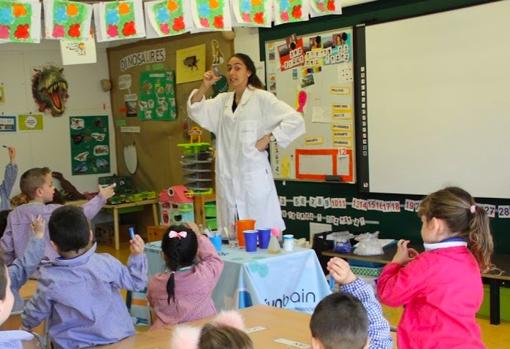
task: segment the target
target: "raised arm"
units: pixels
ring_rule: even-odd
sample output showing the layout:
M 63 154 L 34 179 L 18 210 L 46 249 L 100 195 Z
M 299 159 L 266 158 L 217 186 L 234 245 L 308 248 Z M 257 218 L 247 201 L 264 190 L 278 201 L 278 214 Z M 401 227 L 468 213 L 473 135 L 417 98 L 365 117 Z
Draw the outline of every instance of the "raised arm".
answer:
M 117 270 L 118 279 L 114 283 L 119 288 L 124 288 L 133 291 L 141 291 L 145 289 L 147 285 L 148 275 L 147 277 L 148 270 L 147 259 L 143 252 L 144 250 L 144 244 L 143 239 L 138 235 L 136 235 L 130 242 L 131 255 L 129 256 L 127 266 L 122 265 L 118 260 L 115 259 L 114 266 Z

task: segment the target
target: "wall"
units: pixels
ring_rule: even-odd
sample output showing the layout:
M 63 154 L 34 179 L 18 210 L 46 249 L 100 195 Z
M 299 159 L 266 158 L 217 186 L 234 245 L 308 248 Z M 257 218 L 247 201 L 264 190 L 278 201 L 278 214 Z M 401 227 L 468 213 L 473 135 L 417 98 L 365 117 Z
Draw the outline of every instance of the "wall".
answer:
M 26 170 L 33 167 L 47 166 L 54 170 L 59 171 L 81 191 L 97 191 L 97 175 L 87 175 L 71 176 L 71 157 L 69 123 L 69 116 L 92 115 L 109 115 L 110 133 L 110 148 L 114 150 L 115 138 L 111 116 L 110 97 L 109 93 L 101 91 L 100 80 L 108 77 L 108 69 L 105 48 L 97 48 L 97 64 L 91 64 L 64 66 L 64 75 L 68 82 L 69 98 L 66 105 L 66 111 L 61 117 L 54 117 L 49 114 L 44 114 L 43 119 L 44 130 L 40 132 L 0 132 L 0 144 L 7 144 L 15 146 L 17 150 L 17 161 L 19 168 L 18 182 L 21 174 Z M 33 113 L 39 113 L 32 97 L 31 88 L 32 69 L 47 64 L 62 66 L 59 43 L 55 41 L 44 40 L 39 44 L 6 44 L 0 45 L 0 84 L 4 86 L 5 103 L 0 104 L 0 115 L 13 115 Z M 0 168 L 3 177 L 3 169 L 8 160 L 7 152 L 0 147 Z M 111 152 L 111 168 L 114 173 L 117 167 L 115 151 Z M 17 183 L 13 189 L 12 195 L 19 193 L 19 187 Z

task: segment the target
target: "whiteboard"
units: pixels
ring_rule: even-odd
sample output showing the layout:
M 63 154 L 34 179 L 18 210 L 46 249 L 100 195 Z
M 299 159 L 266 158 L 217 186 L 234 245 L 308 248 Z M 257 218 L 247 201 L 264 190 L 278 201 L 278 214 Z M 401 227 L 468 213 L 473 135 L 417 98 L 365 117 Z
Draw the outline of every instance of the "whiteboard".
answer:
M 510 41 L 508 37 L 510 30 L 510 0 L 365 27 L 366 49 L 369 191 L 383 193 L 426 194 L 448 185 L 461 186 L 477 197 L 510 198 Z
M 269 41 L 265 42 L 266 64 L 266 79 L 267 89 L 289 105 L 301 111 L 306 125 L 306 134 L 293 142 L 286 148 L 281 148 L 275 143 L 271 144 L 271 162 L 275 179 L 322 180 L 334 180 L 355 183 L 355 135 L 354 122 L 355 118 L 354 101 L 353 62 L 353 45 L 352 28 L 341 28 L 327 31 Z M 302 58 L 288 47 L 292 39 L 303 51 Z M 290 62 L 294 58 L 295 64 L 289 63 L 287 68 L 283 62 Z

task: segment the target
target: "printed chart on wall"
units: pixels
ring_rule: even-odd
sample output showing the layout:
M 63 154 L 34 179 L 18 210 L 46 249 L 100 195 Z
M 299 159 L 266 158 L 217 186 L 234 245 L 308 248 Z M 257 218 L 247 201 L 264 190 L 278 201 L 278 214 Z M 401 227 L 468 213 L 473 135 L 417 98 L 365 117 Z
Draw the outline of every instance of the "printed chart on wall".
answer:
M 106 173 L 110 172 L 110 160 L 108 116 L 103 115 L 99 116 L 80 116 L 70 117 L 71 161 L 73 175 L 89 174 Z
M 266 81 L 268 90 L 303 114 L 306 125 L 306 135 L 293 142 L 286 150 L 271 143 L 271 161 L 275 179 L 326 180 L 355 183 L 355 151 L 353 75 L 353 45 L 351 27 L 330 31 L 300 36 L 292 35 L 284 39 L 266 42 Z

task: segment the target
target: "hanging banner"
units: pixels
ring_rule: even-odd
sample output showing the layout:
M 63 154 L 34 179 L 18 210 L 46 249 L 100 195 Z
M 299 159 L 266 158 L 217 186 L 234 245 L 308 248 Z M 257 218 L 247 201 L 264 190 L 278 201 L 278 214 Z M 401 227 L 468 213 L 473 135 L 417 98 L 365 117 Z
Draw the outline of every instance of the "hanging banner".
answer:
M 274 24 L 277 25 L 302 21 L 307 21 L 309 13 L 307 0 L 274 0 Z
M 271 27 L 272 13 L 272 0 L 232 0 L 232 10 L 234 14 L 232 26 L 242 26 Z
M 45 22 L 45 38 L 50 39 L 63 39 L 77 41 L 87 40 L 90 36 L 90 26 L 92 14 L 92 5 L 73 1 L 55 0 L 43 0 L 44 6 Z
M 96 38 L 97 42 L 120 40 L 145 37 L 144 17 L 143 12 L 142 0 L 128 0 L 126 1 L 104 2 L 94 5 L 94 14 L 96 33 Z
M 327 15 L 338 14 L 336 15 L 342 14 L 341 0 L 309 0 L 309 4 L 310 16 L 313 17 Z
M 182 34 L 188 32 L 192 27 L 192 20 L 190 16 L 189 2 L 182 0 L 164 0 L 160 1 L 153 1 L 144 3 L 147 27 L 146 29 L 148 38 L 163 37 Z
M 41 4 L 37 0 L 10 1 L 0 0 L 0 43 L 8 42 L 29 43 L 39 43 L 41 36 Z
M 193 20 L 194 28 L 192 32 L 214 31 L 221 30 L 231 30 L 231 25 L 229 1 L 227 0 L 190 0 L 191 4 L 191 15 Z

